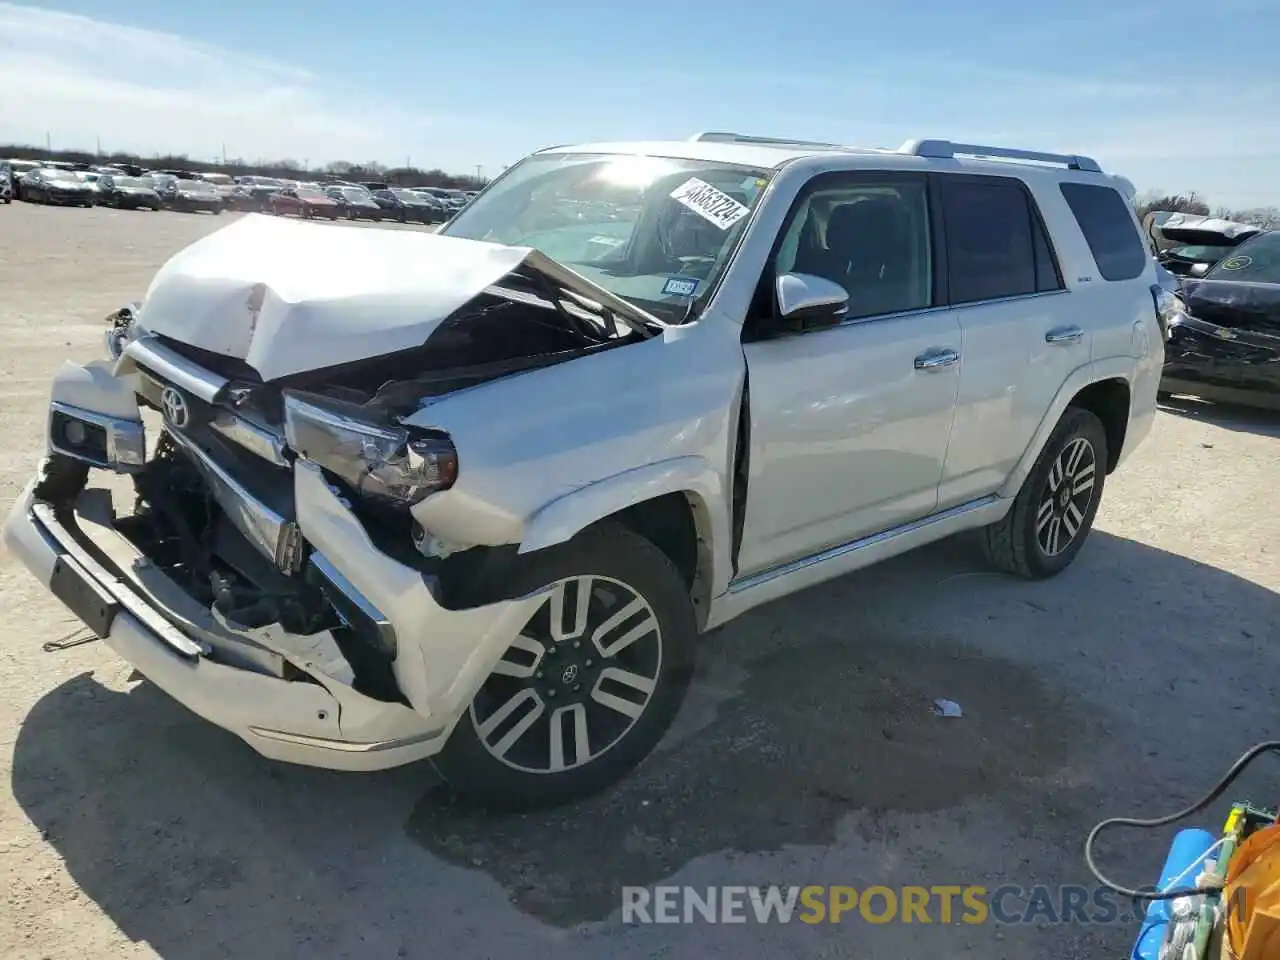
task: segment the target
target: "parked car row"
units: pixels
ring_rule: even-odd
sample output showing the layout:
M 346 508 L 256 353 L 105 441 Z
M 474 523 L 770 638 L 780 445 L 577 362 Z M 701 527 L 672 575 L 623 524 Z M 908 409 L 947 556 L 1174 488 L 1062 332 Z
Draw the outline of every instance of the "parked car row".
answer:
M 477 193 L 433 187 L 400 187 L 384 183 L 335 181 L 313 183 L 258 176 L 232 177 L 226 174 L 175 170 L 147 170 L 123 165 L 91 167 L 63 163 L 11 160 L 0 162 L 0 202 L 8 203 L 13 198 L 35 203 L 90 206 L 99 204 L 124 209 L 163 209 L 220 214 L 224 209 L 305 217 L 387 220 L 433 224 L 447 221 Z

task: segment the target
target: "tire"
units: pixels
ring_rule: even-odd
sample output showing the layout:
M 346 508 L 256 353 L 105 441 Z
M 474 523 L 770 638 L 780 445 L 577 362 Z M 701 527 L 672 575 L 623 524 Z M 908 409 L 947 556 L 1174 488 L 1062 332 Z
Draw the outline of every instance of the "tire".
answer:
M 1058 574 L 1073 561 L 1090 532 L 1103 492 L 1108 458 L 1106 431 L 1097 416 L 1084 408 L 1069 407 L 1058 423 L 1004 519 L 978 530 L 980 544 L 988 560 L 1001 570 L 1030 579 L 1042 579 Z M 1068 489 L 1079 493 L 1066 494 Z
M 470 602 L 481 603 L 524 594 L 555 584 L 551 598 L 533 615 L 519 638 L 473 699 L 435 763 L 440 773 L 458 792 L 492 809 L 525 810 L 562 804 L 592 795 L 622 778 L 652 751 L 668 728 L 686 694 L 694 667 L 697 627 L 687 587 L 669 558 L 648 540 L 617 523 L 604 522 L 531 557 L 509 556 L 479 570 Z M 621 610 L 634 606 L 635 613 L 618 621 L 599 644 L 588 639 Z M 551 636 L 550 627 L 557 591 L 563 615 L 559 644 Z M 585 621 L 578 620 L 578 589 L 590 577 Z M 624 675 L 644 684 L 618 681 Z M 577 740 L 585 726 L 587 738 Z

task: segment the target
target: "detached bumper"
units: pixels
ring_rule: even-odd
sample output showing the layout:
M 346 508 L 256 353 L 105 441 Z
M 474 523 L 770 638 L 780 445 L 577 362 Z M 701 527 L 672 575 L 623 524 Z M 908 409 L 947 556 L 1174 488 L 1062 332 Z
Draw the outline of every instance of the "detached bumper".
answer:
M 167 620 L 143 589 L 96 560 L 85 549 L 77 536 L 48 514 L 34 496 L 34 479 L 15 503 L 3 533 L 6 546 L 48 587 L 59 563 L 73 565 L 90 583 L 89 588 L 121 604 L 103 641 L 155 685 L 201 717 L 241 737 L 259 754 L 278 760 L 340 770 L 363 771 L 388 768 L 430 756 L 441 748 L 448 733 L 402 706 L 373 700 L 339 684 L 289 680 L 219 662 L 207 654 L 218 639 L 186 624 L 183 631 Z
M 455 723 L 532 612 L 546 598 L 542 594 L 470 610 L 451 611 L 439 606 L 419 574 L 376 551 L 357 521 L 315 471 L 299 467 L 299 516 L 307 518 L 303 528 L 322 556 L 328 577 L 396 632 L 399 650 L 393 668 L 410 706 L 373 699 L 354 690 L 325 659 L 325 634 L 305 638 L 273 628 L 232 632 L 202 611 L 196 615 L 168 601 L 189 597 L 154 569 L 139 579 L 145 561 L 126 571 L 94 558 L 117 555 L 123 536 L 94 524 L 78 510 L 73 530 L 34 494 L 39 478 L 32 480 L 15 503 L 3 532 L 6 545 L 37 578 L 67 603 L 68 590 L 116 609 L 101 639 L 146 678 L 202 718 L 237 735 L 259 753 L 272 759 L 338 770 L 365 771 L 390 768 L 430 757 L 441 750 Z M 260 659 L 275 657 L 295 668 L 293 680 L 237 665 L 248 648 Z M 103 535 L 120 543 L 102 543 Z

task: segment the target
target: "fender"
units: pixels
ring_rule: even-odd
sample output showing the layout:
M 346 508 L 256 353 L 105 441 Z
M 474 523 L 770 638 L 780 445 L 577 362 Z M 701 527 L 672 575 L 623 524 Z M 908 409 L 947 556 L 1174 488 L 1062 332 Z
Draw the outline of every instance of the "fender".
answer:
M 712 596 L 726 590 L 730 577 L 730 550 L 729 509 L 722 477 L 704 457 L 685 456 L 638 467 L 589 484 L 546 504 L 528 519 L 518 553 L 525 554 L 566 541 L 591 524 L 626 508 L 671 493 L 691 495 L 700 501 L 701 510 L 695 509 L 695 523 L 699 536 L 710 549 L 711 568 L 708 572 Z
M 1081 390 L 1093 383 L 1105 380 L 1122 379 L 1129 383 L 1132 395 L 1137 361 L 1130 357 L 1114 357 L 1087 363 L 1077 368 L 1063 383 L 1018 463 L 998 492 L 998 497 L 1011 499 L 1016 497 L 1025 479 L 1029 475 L 1051 434 L 1073 397 Z M 1126 438 L 1126 447 L 1132 447 L 1131 443 Z

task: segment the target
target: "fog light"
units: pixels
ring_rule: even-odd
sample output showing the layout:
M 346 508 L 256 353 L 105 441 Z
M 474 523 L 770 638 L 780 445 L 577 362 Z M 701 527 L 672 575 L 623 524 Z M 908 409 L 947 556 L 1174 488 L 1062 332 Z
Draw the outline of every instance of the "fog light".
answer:
M 64 435 L 68 443 L 74 446 L 81 446 L 87 441 L 87 432 L 84 424 L 78 420 L 68 420 L 64 427 Z

